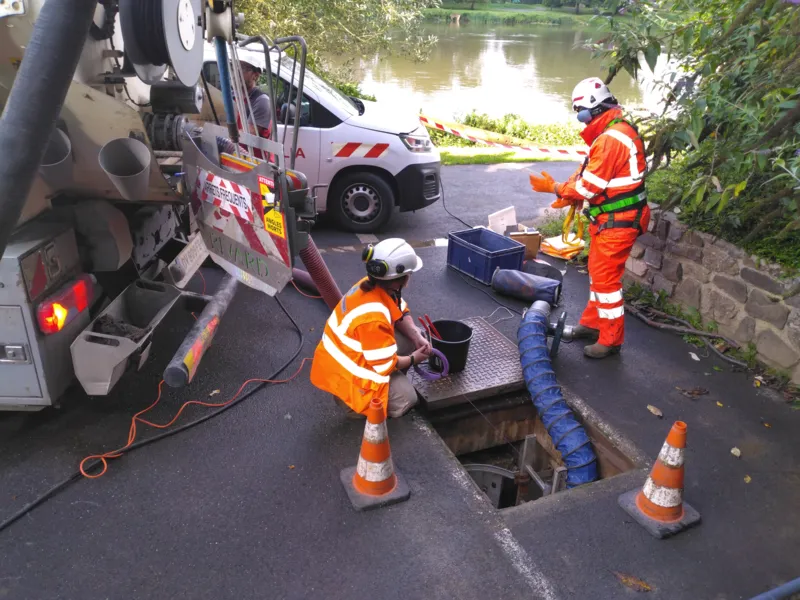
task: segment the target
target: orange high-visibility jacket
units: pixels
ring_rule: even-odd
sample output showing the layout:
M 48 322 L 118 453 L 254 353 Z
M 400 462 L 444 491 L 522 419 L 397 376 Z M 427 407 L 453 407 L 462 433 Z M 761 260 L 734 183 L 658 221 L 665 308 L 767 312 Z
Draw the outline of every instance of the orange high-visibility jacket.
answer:
M 387 410 L 389 381 L 397 362 L 397 348 L 393 326 L 409 311 L 403 299 L 400 305 L 380 286 L 366 292 L 361 289 L 361 284 L 366 278 L 354 285 L 343 297 L 331 314 L 326 324 L 322 338 L 316 349 L 310 375 L 311 381 L 317 388 L 335 395 L 355 411 L 361 413 L 365 411 L 373 398 L 378 398 Z
M 588 200 L 591 205 L 596 205 L 608 200 L 632 194 L 643 186 L 646 162 L 644 145 L 637 133 L 630 125 L 621 120 L 622 111 L 615 109 L 602 114 L 590 123 L 581 134 L 585 142 L 590 145 L 589 157 L 584 165 L 566 182 L 558 186 L 556 191 L 559 196 L 571 200 Z M 644 200 L 644 191 L 640 195 Z

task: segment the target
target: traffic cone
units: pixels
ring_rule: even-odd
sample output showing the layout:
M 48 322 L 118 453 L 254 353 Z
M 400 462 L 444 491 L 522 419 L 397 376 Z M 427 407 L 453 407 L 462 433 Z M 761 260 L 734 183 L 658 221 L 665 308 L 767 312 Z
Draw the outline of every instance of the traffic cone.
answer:
M 395 504 L 407 500 L 410 496 L 410 491 L 401 474 L 394 469 L 387 432 L 386 419 L 381 401 L 373 398 L 367 410 L 367 419 L 357 466 L 341 470 L 340 478 L 354 508 L 359 511 Z
M 621 495 L 618 500 L 620 506 L 650 533 L 658 538 L 665 538 L 676 534 L 700 522 L 700 514 L 683 500 L 684 470 L 687 424 L 677 420 L 673 425 L 646 482 L 641 490 L 635 489 Z

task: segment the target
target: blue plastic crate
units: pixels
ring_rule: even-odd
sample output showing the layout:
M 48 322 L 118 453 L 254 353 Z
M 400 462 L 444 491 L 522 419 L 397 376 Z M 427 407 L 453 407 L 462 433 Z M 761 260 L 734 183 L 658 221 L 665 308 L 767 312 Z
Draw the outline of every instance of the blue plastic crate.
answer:
M 523 244 L 484 228 L 478 228 L 449 233 L 447 262 L 448 266 L 469 276 L 486 285 L 490 285 L 493 274 L 496 268 L 520 270 L 524 261 L 525 248 Z

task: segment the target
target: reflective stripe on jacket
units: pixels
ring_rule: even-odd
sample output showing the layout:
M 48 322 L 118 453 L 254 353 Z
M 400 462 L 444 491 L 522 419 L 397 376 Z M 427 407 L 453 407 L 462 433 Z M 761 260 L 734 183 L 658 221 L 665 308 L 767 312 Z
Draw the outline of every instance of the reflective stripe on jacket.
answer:
M 362 280 L 355 284 L 343 297 L 331 314 L 325 326 L 322 339 L 316 349 L 311 370 L 311 381 L 317 388 L 335 395 L 357 412 L 364 412 L 373 398 L 381 399 L 386 409 L 390 376 L 397 363 L 397 348 L 394 331 L 394 324 L 402 318 L 407 310 L 406 302 L 401 300 L 401 308 L 388 293 L 379 287 L 367 292 L 361 289 Z
M 587 163 L 568 180 L 557 188 L 558 195 L 569 200 L 588 200 L 591 205 L 600 204 L 608 198 L 618 197 L 633 192 L 643 184 L 646 165 L 644 145 L 635 130 L 629 124 L 622 122 L 611 124 L 614 120 L 622 118 L 622 112 L 617 109 L 608 111 L 591 122 L 582 133 L 582 137 L 591 146 Z

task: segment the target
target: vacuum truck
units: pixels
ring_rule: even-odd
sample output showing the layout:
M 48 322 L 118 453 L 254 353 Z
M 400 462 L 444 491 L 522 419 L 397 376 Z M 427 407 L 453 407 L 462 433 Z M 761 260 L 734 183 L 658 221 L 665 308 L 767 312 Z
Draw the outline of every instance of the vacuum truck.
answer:
M 242 284 L 274 296 L 289 282 L 298 255 L 315 268 L 309 268 L 323 290 L 332 282 L 308 233 L 315 216 L 313 193 L 302 174 L 293 170 L 297 129 L 290 121 L 301 112 L 306 46 L 301 38 L 246 38 L 237 32 L 243 17 L 235 13 L 232 0 L 0 0 L 0 410 L 36 410 L 55 404 L 76 379 L 90 397 L 107 395 L 127 371 L 140 369 L 146 360 L 157 328 L 181 304 L 198 317 L 164 374 L 167 384 L 179 388 L 191 381 L 237 287 Z M 278 72 L 289 70 L 289 81 L 297 87 L 276 101 L 269 77 L 266 87 L 276 120 L 283 119 L 283 132 L 294 130 L 293 139 L 278 139 L 279 127 L 272 127 L 270 137 L 259 135 L 238 60 L 239 48 L 262 52 L 268 68 L 278 59 Z M 184 288 L 200 266 L 209 259 L 227 272 L 218 289 L 209 295 L 192 293 Z M 218 86 L 212 86 L 203 78 L 204 47 L 213 43 L 217 58 Z

